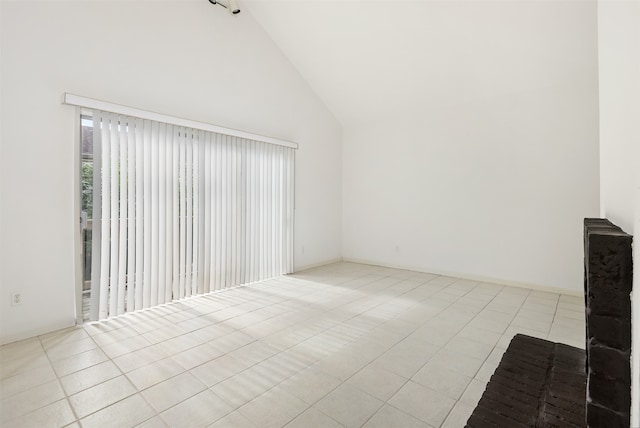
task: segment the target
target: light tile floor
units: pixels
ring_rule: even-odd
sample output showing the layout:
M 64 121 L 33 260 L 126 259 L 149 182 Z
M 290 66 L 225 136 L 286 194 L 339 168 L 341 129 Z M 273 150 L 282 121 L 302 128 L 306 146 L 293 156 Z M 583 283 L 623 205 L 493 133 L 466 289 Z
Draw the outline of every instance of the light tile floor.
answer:
M 86 427 L 369 427 L 463 427 L 513 335 L 518 332 L 583 347 L 584 311 L 582 298 L 414 272 L 350 263 L 338 263 L 244 287 L 185 300 L 93 324 L 68 329 L 0 347 L 0 426 L 7 427 L 81 426 Z

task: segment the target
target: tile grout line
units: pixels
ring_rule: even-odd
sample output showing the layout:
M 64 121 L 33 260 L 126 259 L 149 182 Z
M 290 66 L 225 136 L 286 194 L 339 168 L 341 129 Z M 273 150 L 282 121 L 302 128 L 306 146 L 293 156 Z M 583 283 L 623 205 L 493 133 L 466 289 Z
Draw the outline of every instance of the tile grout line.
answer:
M 224 301 L 209 299 L 210 294 L 173 302 L 177 306 L 169 311 L 159 311 L 148 317 L 131 317 L 130 322 L 108 324 L 105 331 L 88 330 L 84 324 L 78 329 L 88 336 L 69 341 L 75 342 L 89 338 L 95 347 L 60 359 L 56 363 L 96 350 L 104 355 L 105 360 L 60 376 L 45 346 L 44 338 L 63 339 L 69 330 L 38 336 L 37 341 L 43 352 L 76 422 L 81 425 L 78 415 L 62 382 L 63 378 L 108 362 L 116 368 L 118 375 L 77 391 L 73 395 L 78 394 L 122 376 L 135 392 L 91 413 L 87 417 L 137 395 L 153 410 L 153 415 L 141 423 L 157 417 L 164 420 L 141 392 L 186 373 L 194 377 L 193 370 L 225 356 L 234 357 L 236 352 L 258 343 L 269 348 L 264 354 L 258 350 L 257 358 L 242 359 L 243 368 L 209 386 L 195 377 L 204 389 L 171 405 L 166 411 L 208 390 L 225 403 L 230 405 L 212 387 L 259 366 L 275 371 L 274 384 L 239 406 L 229 405 L 230 411 L 211 423 L 224 418 L 250 403 L 282 385 L 290 379 L 339 355 L 345 350 L 353 355 L 353 345 L 359 343 L 372 343 L 372 354 L 360 362 L 356 357 L 354 368 L 338 378 L 338 385 L 322 393 L 313 403 L 305 402 L 298 412 L 281 426 L 288 425 L 312 408 L 338 423 L 343 423 L 314 406 L 345 384 L 382 403 L 363 423 L 363 426 L 378 415 L 386 405 L 413 417 L 418 417 L 388 403 L 430 362 L 456 339 L 475 341 L 473 337 L 466 338 L 459 335 L 510 287 L 487 288 L 485 292 L 478 291 L 484 283 L 475 281 L 472 287 L 454 285 L 466 280 L 436 275 L 426 280 L 417 273 L 412 275 L 402 270 L 354 268 L 350 263 L 344 266 L 337 264 L 330 269 L 316 269 L 316 277 L 309 276 L 298 278 L 292 275 L 270 283 L 261 288 L 254 285 L 226 290 Z M 454 321 L 455 333 L 444 344 L 433 345 L 436 351 L 386 399 L 381 399 L 348 382 L 388 352 L 402 343 L 433 320 L 451 312 L 451 307 L 463 304 L 464 317 L 471 317 L 459 327 Z M 224 353 L 193 366 L 176 363 L 181 372 L 159 380 L 141 390 L 132 382 L 131 373 L 156 362 L 170 360 L 205 344 Z M 115 360 L 184 337 L 176 342 L 178 352 L 155 349 L 162 357 L 126 372 Z M 180 325 L 180 332 L 156 341 L 144 335 L 155 331 L 144 324 L 165 319 L 170 325 Z M 510 318 L 498 341 L 504 339 L 508 329 L 520 330 L 512 324 L 533 293 L 528 288 L 514 312 L 495 311 L 504 315 L 496 319 Z M 476 376 L 500 344 L 495 342 L 472 378 L 444 417 L 442 424 L 447 421 Z M 411 314 L 434 299 L 446 304 L 420 318 Z M 555 299 L 554 313 L 546 334 L 547 339 L 557 321 L 562 294 Z M 437 284 L 423 296 L 418 290 L 439 278 L 451 278 L 446 285 Z M 205 334 L 203 330 L 218 325 L 230 329 L 221 336 Z M 287 332 L 290 328 L 292 333 L 304 331 L 302 339 L 286 340 Z M 290 357 L 297 364 L 287 370 L 277 370 L 278 366 L 286 367 Z M 312 346 L 308 352 L 299 353 L 304 348 L 294 349 L 307 342 Z M 217 312 L 233 315 L 223 319 L 214 319 Z M 235 341 L 233 335 L 247 336 L 250 341 Z M 109 341 L 102 346 L 97 337 L 104 334 Z M 309 284 L 310 292 L 299 291 L 302 283 Z M 148 343 L 138 349 L 135 338 Z M 381 337 L 380 348 L 370 338 Z M 264 324 L 263 330 L 252 331 L 252 327 Z M 107 354 L 104 349 L 111 345 L 115 352 Z M 403 297 L 411 292 L 408 304 L 403 302 Z M 120 349 L 115 344 L 130 340 Z M 52 403 L 26 413 L 31 414 Z M 228 336 L 231 342 L 220 342 Z M 109 340 L 110 334 L 118 337 Z M 449 396 L 434 390 L 438 395 Z

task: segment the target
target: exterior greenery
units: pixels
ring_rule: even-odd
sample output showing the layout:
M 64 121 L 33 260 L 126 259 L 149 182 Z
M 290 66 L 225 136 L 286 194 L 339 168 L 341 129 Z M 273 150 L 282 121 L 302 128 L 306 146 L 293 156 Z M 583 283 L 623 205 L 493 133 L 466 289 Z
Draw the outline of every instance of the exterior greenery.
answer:
M 82 210 L 86 212 L 90 220 L 92 218 L 93 200 L 93 162 L 82 162 Z

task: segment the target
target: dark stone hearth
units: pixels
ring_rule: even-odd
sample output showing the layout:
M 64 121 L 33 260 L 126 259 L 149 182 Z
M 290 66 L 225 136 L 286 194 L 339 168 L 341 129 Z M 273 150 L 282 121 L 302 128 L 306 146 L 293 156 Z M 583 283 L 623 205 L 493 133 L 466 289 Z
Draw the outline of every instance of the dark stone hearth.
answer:
M 587 426 L 590 427 L 617 428 L 629 428 L 630 424 L 629 415 L 616 412 L 612 410 L 593 404 L 592 404 L 587 415 Z
M 466 425 L 470 428 L 499 427 L 559 427 L 626 428 L 630 427 L 631 381 L 630 365 L 631 337 L 632 244 L 632 237 L 605 219 L 584 219 L 584 286 L 586 325 L 585 343 L 586 351 L 573 347 L 527 336 L 515 335 Z
M 476 408 L 467 423 L 467 428 L 502 427 L 584 427 L 585 419 L 585 396 L 586 386 L 585 363 L 585 352 L 581 349 L 540 339 L 518 334 L 512 340 Z

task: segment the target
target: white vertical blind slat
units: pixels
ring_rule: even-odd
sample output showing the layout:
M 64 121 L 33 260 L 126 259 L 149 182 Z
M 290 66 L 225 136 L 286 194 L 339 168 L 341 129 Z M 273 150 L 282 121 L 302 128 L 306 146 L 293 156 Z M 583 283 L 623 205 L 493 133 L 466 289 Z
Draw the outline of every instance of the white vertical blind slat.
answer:
M 151 163 L 150 167 L 151 187 L 151 193 L 150 197 L 151 201 L 151 262 L 149 307 L 156 306 L 158 303 L 159 260 L 159 165 L 159 152 L 160 124 L 156 122 L 152 122 L 151 131 L 151 140 L 150 155 Z
M 246 263 L 247 231 L 247 185 L 248 181 L 247 160 L 247 141 L 244 139 L 240 139 L 240 159 L 241 163 L 240 172 L 241 181 L 240 186 L 240 199 L 241 197 L 240 217 L 241 231 L 239 240 L 241 244 L 239 248 L 240 254 L 239 266 L 240 284 L 248 283 L 246 273 L 247 267 Z
M 173 210 L 173 134 L 173 126 L 168 124 L 164 151 L 165 155 L 165 175 L 164 179 L 166 195 L 165 208 L 166 221 L 165 225 L 165 237 L 166 241 L 165 246 L 165 293 L 164 302 L 168 302 L 172 300 L 173 268 L 172 259 L 173 261 L 173 227 L 174 223 Z
M 259 175 L 260 175 L 258 159 L 257 143 L 253 141 L 251 143 L 251 169 L 252 179 L 250 200 L 251 204 L 251 217 L 250 222 L 252 230 L 251 233 L 251 244 L 250 267 L 249 271 L 251 276 L 250 282 L 257 281 L 259 276 L 259 205 Z
M 216 225 L 215 240 L 216 244 L 215 255 L 216 266 L 215 271 L 215 283 L 214 290 L 218 290 L 221 289 L 222 279 L 222 272 L 223 268 L 221 255 L 222 251 L 222 168 L 222 136 L 218 134 L 216 137 L 216 152 L 215 157 L 216 165 L 215 172 L 216 170 L 215 184 L 216 194 L 215 198 L 216 210 Z
M 228 186 L 227 171 L 228 167 L 227 156 L 227 136 L 222 136 L 221 151 L 221 197 L 220 201 L 221 211 L 221 246 L 220 250 L 221 262 L 221 288 L 223 289 L 227 287 L 227 279 L 228 269 L 227 265 L 228 257 L 227 258 L 228 243 L 227 239 L 228 233 L 227 210 L 228 212 Z
M 127 251 L 127 290 L 125 311 L 129 312 L 135 309 L 134 303 L 136 252 L 136 234 L 135 197 L 136 183 L 135 179 L 136 171 L 136 165 L 135 152 L 136 148 L 135 139 L 135 122 L 130 118 L 128 122 L 129 126 L 126 134 L 127 138 L 127 167 L 128 194 L 127 203 L 128 222 L 127 231 L 128 242 Z
M 186 158 L 185 162 L 186 214 L 185 220 L 186 224 L 186 255 L 185 278 L 185 296 L 192 296 L 192 280 L 193 258 L 193 203 L 194 205 L 193 196 L 193 135 L 191 130 L 185 130 L 185 142 Z
M 110 222 L 111 234 L 110 257 L 110 267 L 109 282 L 110 286 L 109 297 L 109 313 L 116 313 L 117 301 L 117 282 L 119 278 L 119 257 L 118 253 L 119 247 L 119 170 L 119 139 L 117 118 L 112 115 L 108 115 L 109 125 L 109 130 L 108 134 L 110 142 L 110 194 L 111 198 L 110 205 Z
M 258 246 L 260 252 L 259 265 L 259 272 L 258 279 L 261 280 L 265 278 L 266 274 L 265 270 L 266 262 L 266 256 L 265 251 L 267 230 L 266 199 L 267 189 L 265 177 L 266 173 L 266 167 L 267 145 L 258 145 L 259 149 L 259 155 L 260 167 L 259 171 L 260 177 L 260 186 L 259 215 L 258 213 L 259 220 L 260 240 Z
M 158 146 L 158 194 L 157 192 L 158 201 L 157 205 L 158 209 L 158 267 L 157 300 L 159 304 L 165 303 L 166 299 L 166 265 L 166 250 L 167 246 L 166 239 L 166 215 L 167 211 L 166 200 L 166 156 L 167 134 L 167 125 L 162 123 L 159 125 Z
M 180 256 L 180 273 L 179 294 L 179 298 L 185 298 L 186 280 L 186 263 L 187 265 L 186 246 L 187 222 L 186 217 L 187 213 L 186 208 L 187 199 L 186 184 L 186 141 L 184 128 L 181 128 L 179 132 L 179 145 L 180 149 L 179 172 L 179 193 L 180 197 L 179 201 L 180 213 L 180 248 L 179 252 Z
M 293 149 L 262 143 L 256 141 L 124 116 L 94 111 L 94 131 L 96 142 L 99 185 L 96 217 L 101 223 L 96 233 L 98 258 L 92 280 L 98 283 L 97 318 L 102 319 L 186 297 L 240 285 L 291 272 L 293 257 Z
M 124 117 L 117 117 L 118 129 L 117 128 L 118 135 L 120 160 L 119 171 L 119 214 L 118 212 L 119 234 L 118 263 L 118 284 L 116 296 L 116 313 L 119 315 L 125 313 L 125 302 L 127 270 L 127 236 L 128 214 L 128 176 L 127 123 Z
M 225 288 L 228 288 L 232 286 L 232 271 L 233 237 L 232 233 L 233 229 L 233 221 L 232 217 L 233 207 L 233 189 L 232 174 L 233 172 L 231 138 L 230 136 L 225 136 L 225 145 L 226 153 L 224 165 L 225 172 L 226 186 L 225 211 L 226 217 L 224 220 L 226 226 L 225 243 L 224 251 L 225 249 Z
M 144 158 L 144 125 L 142 119 L 135 119 L 135 136 L 136 170 L 135 174 L 136 186 L 136 205 L 135 209 L 136 217 L 135 242 L 136 254 L 135 258 L 136 263 L 134 303 L 135 310 L 143 309 L 144 253 Z
M 144 208 L 143 213 L 144 241 L 143 294 L 143 300 L 142 304 L 143 308 L 150 308 L 152 280 L 151 282 L 152 258 L 152 187 L 151 164 L 151 151 L 152 139 L 151 121 L 143 120 L 143 136 L 144 140 L 143 149 L 144 186 L 143 190 Z
M 203 208 L 202 212 L 204 217 L 203 256 L 203 293 L 210 292 L 211 258 L 212 254 L 211 249 L 211 190 L 208 184 L 211 183 L 211 141 L 210 134 L 206 133 L 203 147 L 204 153 L 204 164 L 202 174 L 204 174 L 204 181 L 207 185 L 201 187 L 203 195 Z
M 198 131 L 197 153 L 197 170 L 194 174 L 195 180 L 194 190 L 197 195 L 197 213 L 198 217 L 197 226 L 197 230 L 194 234 L 194 238 L 197 240 L 196 244 L 198 257 L 194 277 L 197 284 L 197 294 L 202 294 L 204 291 L 204 267 L 205 251 L 204 253 L 205 240 L 203 235 L 205 226 L 204 224 L 205 194 L 206 182 L 204 179 L 204 165 L 205 157 L 204 153 L 205 135 L 204 131 Z
M 237 173 L 237 144 L 235 137 L 229 137 L 231 141 L 230 148 L 230 192 L 231 196 L 230 201 L 230 207 L 231 239 L 229 247 L 230 253 L 230 285 L 233 286 L 237 285 L 236 273 L 237 261 L 238 238 L 237 233 L 237 200 L 238 202 L 237 187 L 238 180 Z
M 172 240 L 173 244 L 172 251 L 172 299 L 179 299 L 180 267 L 180 229 L 181 225 L 180 218 L 180 201 L 179 197 L 180 187 L 179 183 L 180 177 L 180 155 L 179 132 L 179 127 L 174 126 L 173 131 L 172 164 L 172 179 L 171 183 L 172 189 Z
M 101 135 L 102 175 L 101 186 L 102 190 L 101 223 L 101 252 L 100 275 L 99 319 L 107 317 L 109 312 L 108 301 L 110 284 L 109 279 L 111 270 L 110 267 L 110 245 L 111 229 L 110 220 L 111 210 L 110 206 L 111 202 L 110 184 L 111 180 L 110 176 L 111 168 L 110 164 L 111 160 L 110 149 L 111 143 L 108 131 L 109 123 L 107 117 L 100 112 L 97 119 L 98 129 Z

